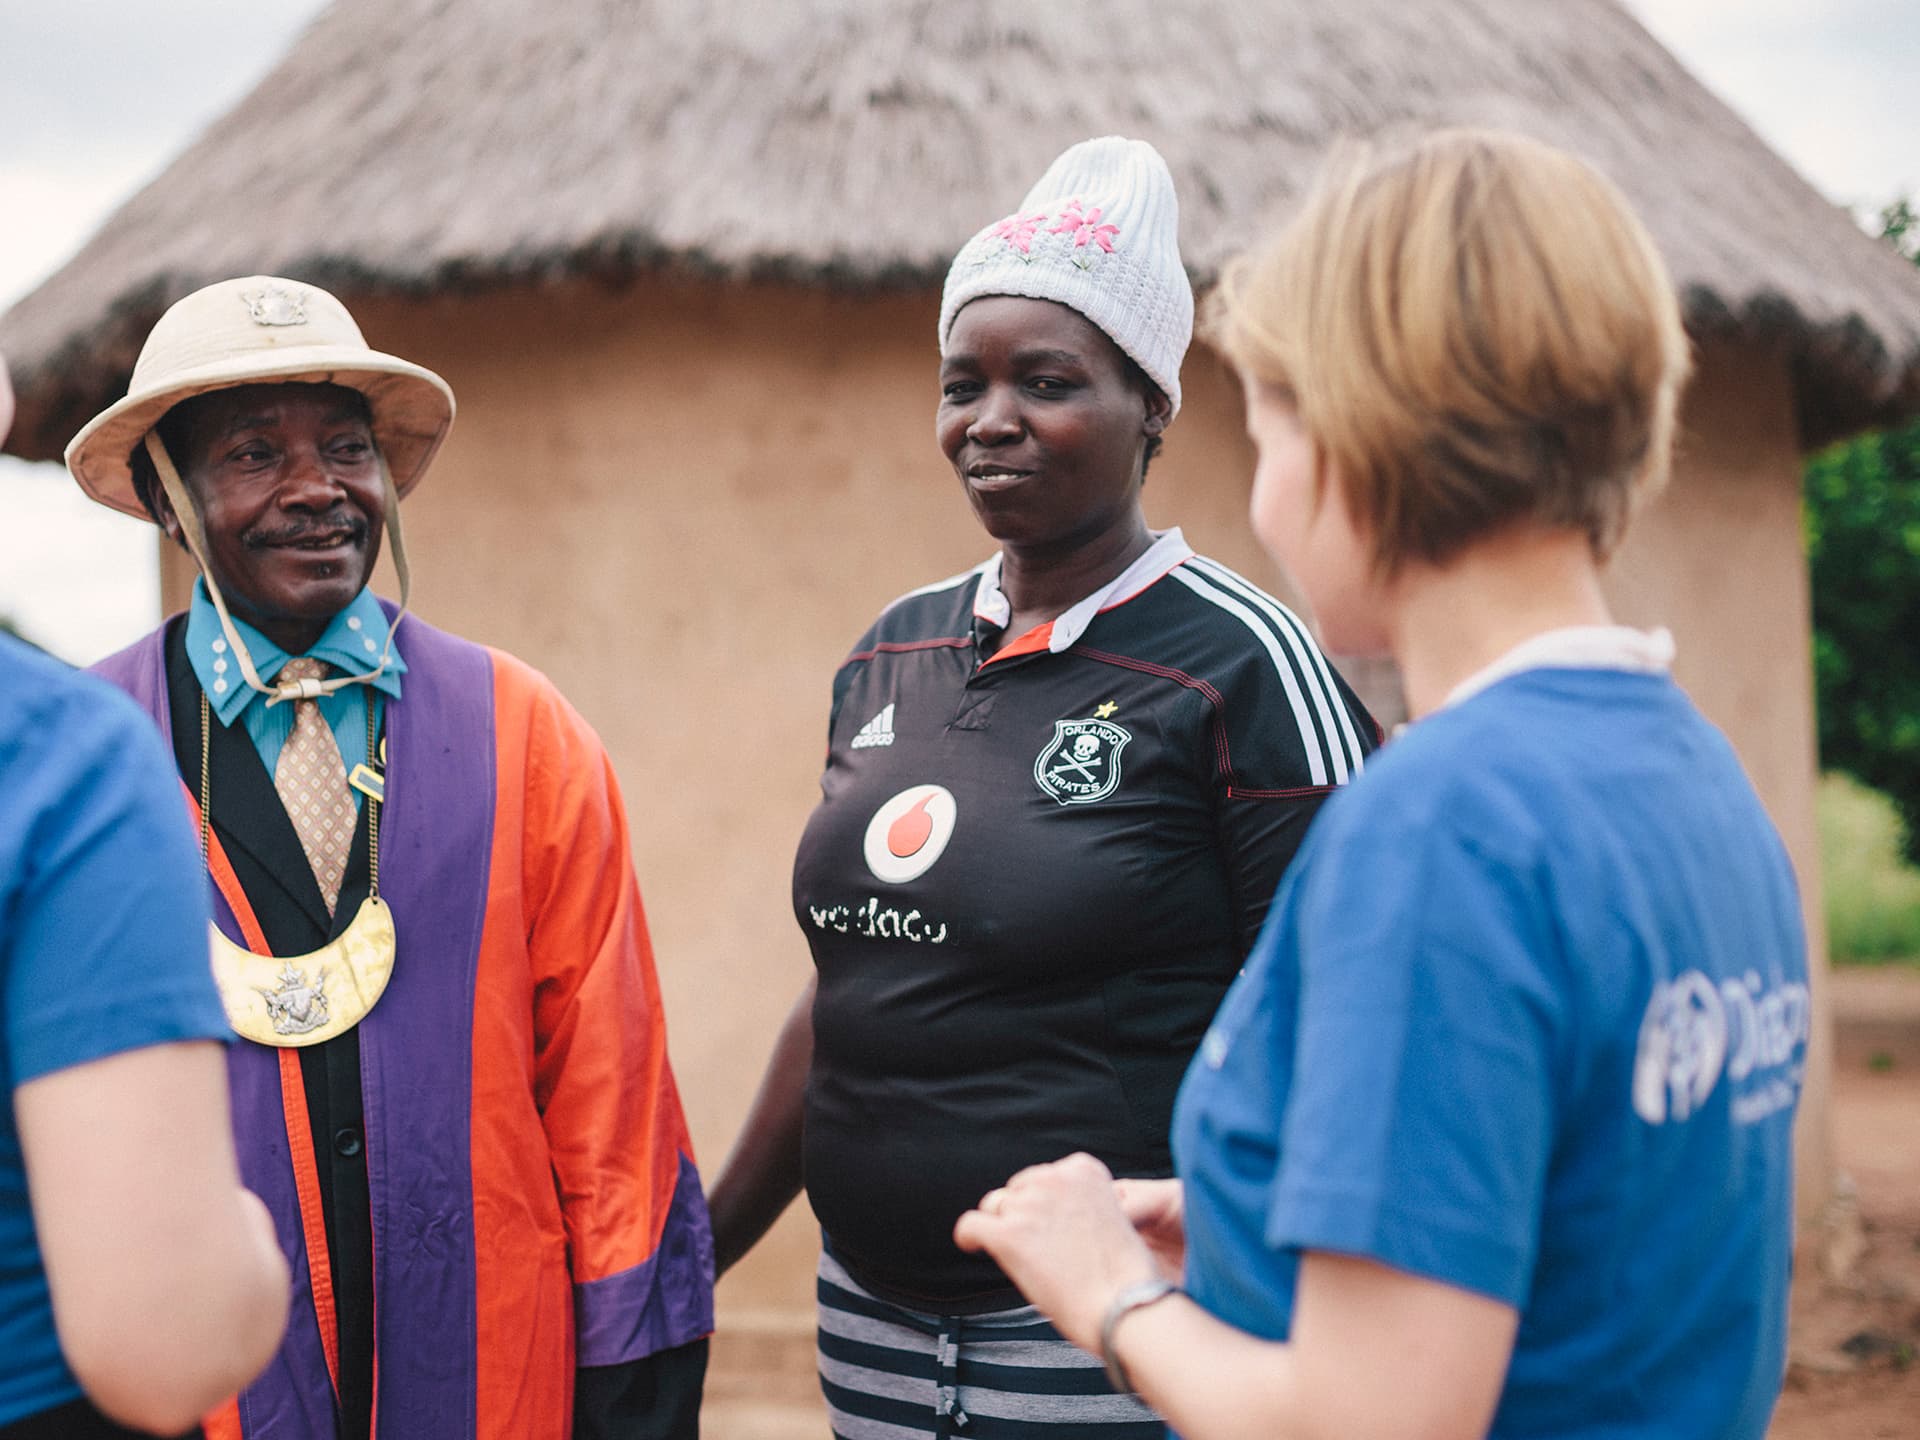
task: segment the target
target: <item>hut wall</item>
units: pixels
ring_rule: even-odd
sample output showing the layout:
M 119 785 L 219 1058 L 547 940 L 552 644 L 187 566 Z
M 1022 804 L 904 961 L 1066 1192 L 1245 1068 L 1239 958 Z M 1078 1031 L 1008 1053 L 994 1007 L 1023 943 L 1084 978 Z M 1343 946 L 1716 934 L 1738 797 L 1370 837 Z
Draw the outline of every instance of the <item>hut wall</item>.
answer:
M 624 786 L 669 1016 L 674 1058 L 704 1169 L 716 1169 L 755 1090 L 764 1054 L 810 968 L 788 901 L 792 849 L 817 792 L 831 673 L 880 606 L 899 592 L 974 564 L 991 550 L 933 442 L 936 297 L 927 292 L 857 299 L 800 289 L 655 280 L 615 294 L 583 284 L 526 292 L 354 303 L 371 342 L 440 370 L 458 393 L 461 415 L 441 459 L 406 511 L 419 614 L 513 652 L 547 672 L 605 737 Z M 1680 678 L 1738 746 L 1799 865 L 1815 953 L 1821 955 L 1806 584 L 1798 514 L 1798 454 L 1784 369 L 1743 353 L 1708 352 L 1692 394 L 1679 473 L 1619 557 L 1612 591 L 1624 619 L 1675 630 Z M 1152 522 L 1183 525 L 1195 547 L 1285 593 L 1244 524 L 1252 460 L 1231 375 L 1204 351 L 1188 362 L 1186 406 L 1147 485 Z M 810 1404 L 810 1222 L 803 1203 L 724 1284 L 713 1384 L 723 1394 L 745 1376 L 762 1397 L 783 1380 L 792 1399 Z M 1801 1213 L 1815 1214 L 1826 1188 L 1824 1038 L 1811 1070 Z M 1350 665 L 1385 722 L 1400 718 L 1391 669 Z M 169 599 L 185 594 L 177 556 L 167 567 Z
M 1671 628 L 1676 642 L 1675 676 L 1731 740 L 1785 841 L 1799 878 L 1814 985 L 1814 1021 L 1797 1134 L 1796 1212 L 1806 1221 L 1819 1218 L 1831 1196 L 1833 1162 L 1828 1099 L 1831 1080 L 1831 1023 L 1825 996 L 1826 946 L 1815 800 L 1817 761 L 1811 654 L 1811 601 L 1801 513 L 1801 457 L 1787 373 L 1780 361 L 1744 350 L 1708 345 L 1696 357 L 1696 375 L 1686 397 L 1673 482 L 1637 521 L 1612 569 L 1609 597 L 1624 623 Z

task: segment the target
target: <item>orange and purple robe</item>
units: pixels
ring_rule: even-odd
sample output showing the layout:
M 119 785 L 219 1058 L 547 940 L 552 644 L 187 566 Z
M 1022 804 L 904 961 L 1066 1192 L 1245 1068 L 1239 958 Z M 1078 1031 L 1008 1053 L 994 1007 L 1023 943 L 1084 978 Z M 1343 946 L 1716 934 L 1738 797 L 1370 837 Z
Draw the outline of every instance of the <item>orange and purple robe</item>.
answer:
M 660 997 L 615 777 L 599 739 L 543 676 L 510 656 L 457 639 L 409 617 L 399 638 L 408 662 L 404 696 L 384 705 L 387 793 L 380 826 L 380 893 L 393 910 L 400 946 L 388 991 L 348 1039 L 357 1045 L 367 1211 L 371 1225 L 372 1432 L 396 1440 L 568 1440 L 578 1369 L 623 1365 L 700 1339 L 712 1330 L 712 1246 L 707 1214 L 668 1057 Z M 244 1181 L 268 1203 L 294 1274 L 295 1298 L 288 1337 L 264 1375 L 207 1423 L 210 1440 L 333 1440 L 340 1378 L 339 1325 L 301 1052 L 235 1040 L 228 1057 Z M 169 736 L 176 726 L 164 627 L 96 667 L 145 706 Z M 274 897 L 248 892 L 217 827 L 211 855 L 217 924 L 233 942 L 269 951 L 256 908 Z

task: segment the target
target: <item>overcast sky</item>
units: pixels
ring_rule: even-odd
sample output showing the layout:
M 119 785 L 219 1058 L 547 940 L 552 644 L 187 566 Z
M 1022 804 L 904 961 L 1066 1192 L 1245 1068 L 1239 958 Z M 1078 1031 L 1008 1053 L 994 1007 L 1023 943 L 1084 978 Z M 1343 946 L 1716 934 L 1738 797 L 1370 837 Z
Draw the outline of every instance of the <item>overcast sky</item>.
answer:
M 241 98 L 319 9 L 325 0 L 0 0 L 0 308 L 57 268 L 120 202 L 158 171 L 206 124 Z M 1920 190 L 1920 2 L 1895 0 L 1626 0 L 1643 22 L 1825 194 L 1864 211 Z M 85 663 L 136 636 L 158 618 L 152 532 L 87 502 L 55 466 L 26 466 L 0 456 L 0 475 L 14 523 L 0 530 L 0 612 L 64 657 Z

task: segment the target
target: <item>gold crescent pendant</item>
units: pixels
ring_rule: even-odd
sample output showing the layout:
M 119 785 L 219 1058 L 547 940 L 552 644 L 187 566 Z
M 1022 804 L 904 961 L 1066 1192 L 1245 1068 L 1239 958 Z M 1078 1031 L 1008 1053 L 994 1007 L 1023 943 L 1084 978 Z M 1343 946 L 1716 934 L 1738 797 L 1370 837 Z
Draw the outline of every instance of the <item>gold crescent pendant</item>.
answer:
M 210 926 L 213 970 L 232 1030 L 244 1038 L 273 1047 L 302 1047 L 320 1043 L 350 1031 L 369 1013 L 388 985 L 396 955 L 396 932 L 390 907 L 376 896 L 365 897 L 347 928 L 324 947 L 298 956 L 259 955 L 229 940 L 216 925 Z
M 379 897 L 379 831 L 385 776 L 363 764 L 356 768 L 370 784 L 358 784 L 369 804 L 369 892 L 345 930 L 326 945 L 305 954 L 286 956 L 260 955 L 232 942 L 215 924 L 210 923 L 212 969 L 231 1028 L 242 1037 L 267 1046 L 290 1048 L 319 1044 L 350 1031 L 372 1010 L 390 981 L 398 946 L 391 909 Z M 203 690 L 200 699 L 200 838 L 203 863 L 211 854 L 210 704 Z M 384 738 L 376 751 L 376 720 L 371 700 L 367 705 L 367 754 L 385 762 Z

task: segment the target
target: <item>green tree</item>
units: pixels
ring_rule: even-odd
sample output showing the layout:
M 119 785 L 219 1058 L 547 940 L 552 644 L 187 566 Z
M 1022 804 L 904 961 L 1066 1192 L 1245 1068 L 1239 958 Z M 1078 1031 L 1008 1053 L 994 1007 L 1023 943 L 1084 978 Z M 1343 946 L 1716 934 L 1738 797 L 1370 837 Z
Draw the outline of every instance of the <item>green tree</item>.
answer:
M 1806 519 L 1812 590 L 1819 748 L 1822 767 L 1844 771 L 1890 796 L 1903 822 L 1902 852 L 1911 863 L 1920 864 L 1920 421 L 1839 444 L 1810 460 L 1805 471 Z M 1885 206 L 1879 218 L 1882 237 L 1920 266 L 1920 216 L 1907 200 Z
M 1916 212 L 1910 199 L 1899 199 L 1885 206 L 1878 217 L 1881 236 L 1894 246 L 1898 252 L 1914 263 L 1920 264 L 1920 213 Z

